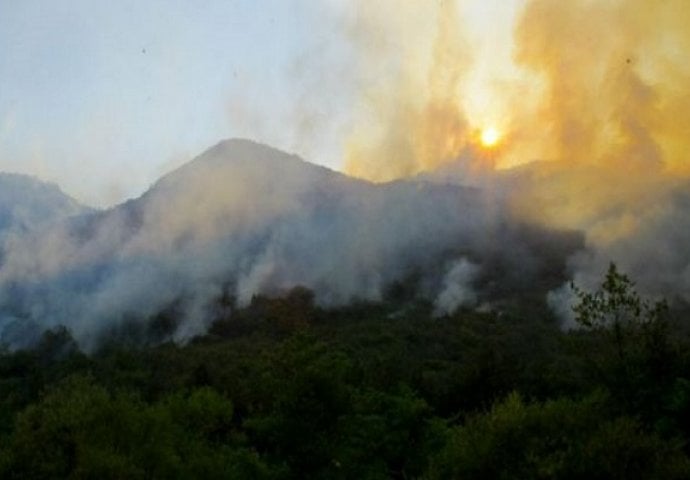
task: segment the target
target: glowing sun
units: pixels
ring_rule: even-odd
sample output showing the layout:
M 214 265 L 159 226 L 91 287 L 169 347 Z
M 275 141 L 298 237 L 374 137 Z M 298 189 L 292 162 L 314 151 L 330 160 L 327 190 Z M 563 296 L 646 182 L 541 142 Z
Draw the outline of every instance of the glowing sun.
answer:
M 493 127 L 488 127 L 481 130 L 480 139 L 482 145 L 487 148 L 493 147 L 497 144 L 500 139 L 500 133 Z

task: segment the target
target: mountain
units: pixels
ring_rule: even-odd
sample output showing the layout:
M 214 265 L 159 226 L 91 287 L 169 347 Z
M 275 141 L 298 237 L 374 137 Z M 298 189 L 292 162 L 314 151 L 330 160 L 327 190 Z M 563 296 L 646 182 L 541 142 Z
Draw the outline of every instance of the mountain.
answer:
M 404 284 L 411 294 L 436 302 L 440 315 L 461 306 L 497 301 L 508 292 L 519 292 L 528 285 L 555 287 L 553 276 L 561 277 L 566 256 L 581 245 L 579 235 L 548 231 L 513 220 L 500 201 L 480 189 L 416 181 L 404 181 L 378 185 L 354 179 L 252 141 L 235 139 L 221 142 L 187 164 L 160 179 L 140 197 L 105 211 L 88 213 L 25 235 L 9 252 L 0 271 L 0 331 L 21 328 L 23 339 L 27 336 L 25 325 L 36 325 L 36 330 L 61 324 L 68 326 L 83 345 L 93 345 L 109 332 L 142 324 L 174 306 L 177 318 L 172 338 L 184 339 L 203 332 L 214 317 L 218 298 L 229 297 L 246 306 L 256 294 L 279 294 L 299 284 L 313 290 L 320 305 L 342 305 L 355 300 L 384 300 L 394 286 Z
M 40 181 L 32 177 L 18 174 L 0 173 L 0 235 L 8 230 L 15 231 L 25 231 L 63 220 L 68 217 L 86 213 L 89 209 L 79 203 L 61 191 L 58 186 Z

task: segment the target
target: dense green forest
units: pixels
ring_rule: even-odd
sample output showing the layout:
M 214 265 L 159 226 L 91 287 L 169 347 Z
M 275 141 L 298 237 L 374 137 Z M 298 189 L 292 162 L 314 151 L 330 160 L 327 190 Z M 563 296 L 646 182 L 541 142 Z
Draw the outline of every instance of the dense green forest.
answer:
M 546 478 L 591 479 L 690 479 L 690 339 L 683 314 L 669 310 L 663 302 L 645 303 L 638 297 L 631 282 L 612 266 L 598 292 L 577 291 L 579 329 L 564 330 L 539 299 L 524 299 L 492 312 L 459 311 L 448 317 L 434 318 L 428 302 L 394 300 L 330 309 L 317 308 L 309 291 L 298 287 L 280 298 L 256 297 L 248 308 L 233 308 L 228 298 L 229 313 L 215 320 L 207 334 L 184 345 L 172 343 L 140 344 L 116 335 L 88 355 L 80 351 L 64 328 L 46 332 L 36 349 L 0 354 L 0 478 L 178 478 L 299 479 L 303 478 L 382 479 L 529 479 Z M 165 330 L 172 314 L 162 314 L 149 328 Z

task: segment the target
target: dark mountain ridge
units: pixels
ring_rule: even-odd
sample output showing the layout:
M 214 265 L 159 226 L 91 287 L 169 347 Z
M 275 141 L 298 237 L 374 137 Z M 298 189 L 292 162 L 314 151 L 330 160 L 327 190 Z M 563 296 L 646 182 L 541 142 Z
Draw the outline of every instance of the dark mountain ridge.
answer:
M 0 173 L 0 233 L 7 230 L 18 230 L 23 231 L 57 221 L 61 220 L 67 217 L 87 213 L 90 209 L 82 205 L 61 191 L 57 185 L 44 182 L 27 175 L 8 173 Z
M 217 298 L 228 297 L 245 306 L 258 294 L 274 295 L 299 285 L 312 289 L 320 306 L 343 305 L 355 300 L 381 301 L 391 285 L 412 281 L 413 298 L 443 299 L 439 312 L 499 300 L 507 291 L 518 292 L 535 285 L 553 288 L 562 280 L 566 257 L 582 244 L 578 234 L 553 232 L 515 220 L 501 202 L 477 188 L 410 180 L 378 185 L 352 178 L 252 141 L 235 139 L 221 142 L 187 164 L 164 176 L 140 197 L 104 211 L 89 212 L 29 233 L 9 249 L 0 272 L 0 331 L 11 324 L 34 324 L 43 329 L 66 324 L 82 344 L 88 345 L 102 332 L 127 322 L 146 322 L 174 304 L 180 318 L 171 337 L 181 340 L 203 332 L 213 318 Z

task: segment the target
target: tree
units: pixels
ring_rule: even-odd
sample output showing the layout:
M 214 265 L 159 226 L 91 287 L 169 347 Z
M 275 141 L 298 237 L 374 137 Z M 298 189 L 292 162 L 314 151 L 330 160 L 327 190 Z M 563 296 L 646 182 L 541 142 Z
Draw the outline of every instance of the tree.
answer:
M 635 289 L 634 284 L 627 276 L 619 272 L 612 262 L 599 289 L 594 292 L 586 292 L 573 285 L 580 302 L 574 307 L 578 323 L 595 334 L 592 339 L 597 341 L 597 335 L 612 342 L 613 349 L 603 348 L 589 351 L 597 358 L 595 376 L 604 383 L 615 398 L 619 407 L 624 407 L 627 412 L 638 415 L 650 424 L 663 415 L 666 399 L 673 389 L 675 377 L 681 373 L 678 352 L 674 347 L 668 319 L 668 307 L 665 300 L 651 301 L 642 299 Z
M 634 284 L 626 275 L 619 272 L 615 264 L 611 263 L 600 289 L 594 292 L 586 292 L 571 282 L 571 287 L 575 292 L 579 300 L 578 304 L 573 307 L 576 317 L 576 321 L 583 327 L 608 331 L 612 332 L 618 358 L 622 361 L 626 356 L 625 339 L 627 334 L 642 332 L 646 347 L 657 350 L 663 346 L 660 342 L 664 342 L 666 329 L 666 315 L 669 309 L 665 300 L 653 302 L 642 300 L 634 288 Z
M 605 479 L 609 478 L 654 479 L 689 478 L 690 464 L 682 451 L 682 444 L 665 441 L 656 434 L 645 431 L 636 419 L 628 416 L 611 416 L 606 397 L 599 393 L 578 400 L 562 398 L 545 402 L 527 403 L 518 393 L 512 393 L 492 407 L 488 412 L 469 415 L 463 425 L 451 428 L 446 445 L 432 456 L 426 476 L 427 480 L 455 478 L 510 479 L 515 478 L 546 479 Z
M 14 431 L 5 450 L 0 449 L 0 478 L 180 478 L 274 478 L 282 472 L 269 468 L 253 450 L 244 446 L 242 436 L 235 435 L 232 423 L 233 405 L 228 398 L 208 387 L 175 393 L 154 403 L 147 403 L 134 393 L 124 391 L 110 392 L 97 384 L 92 377 L 75 376 L 67 379 L 48 391 L 40 401 L 28 407 L 17 416 Z

